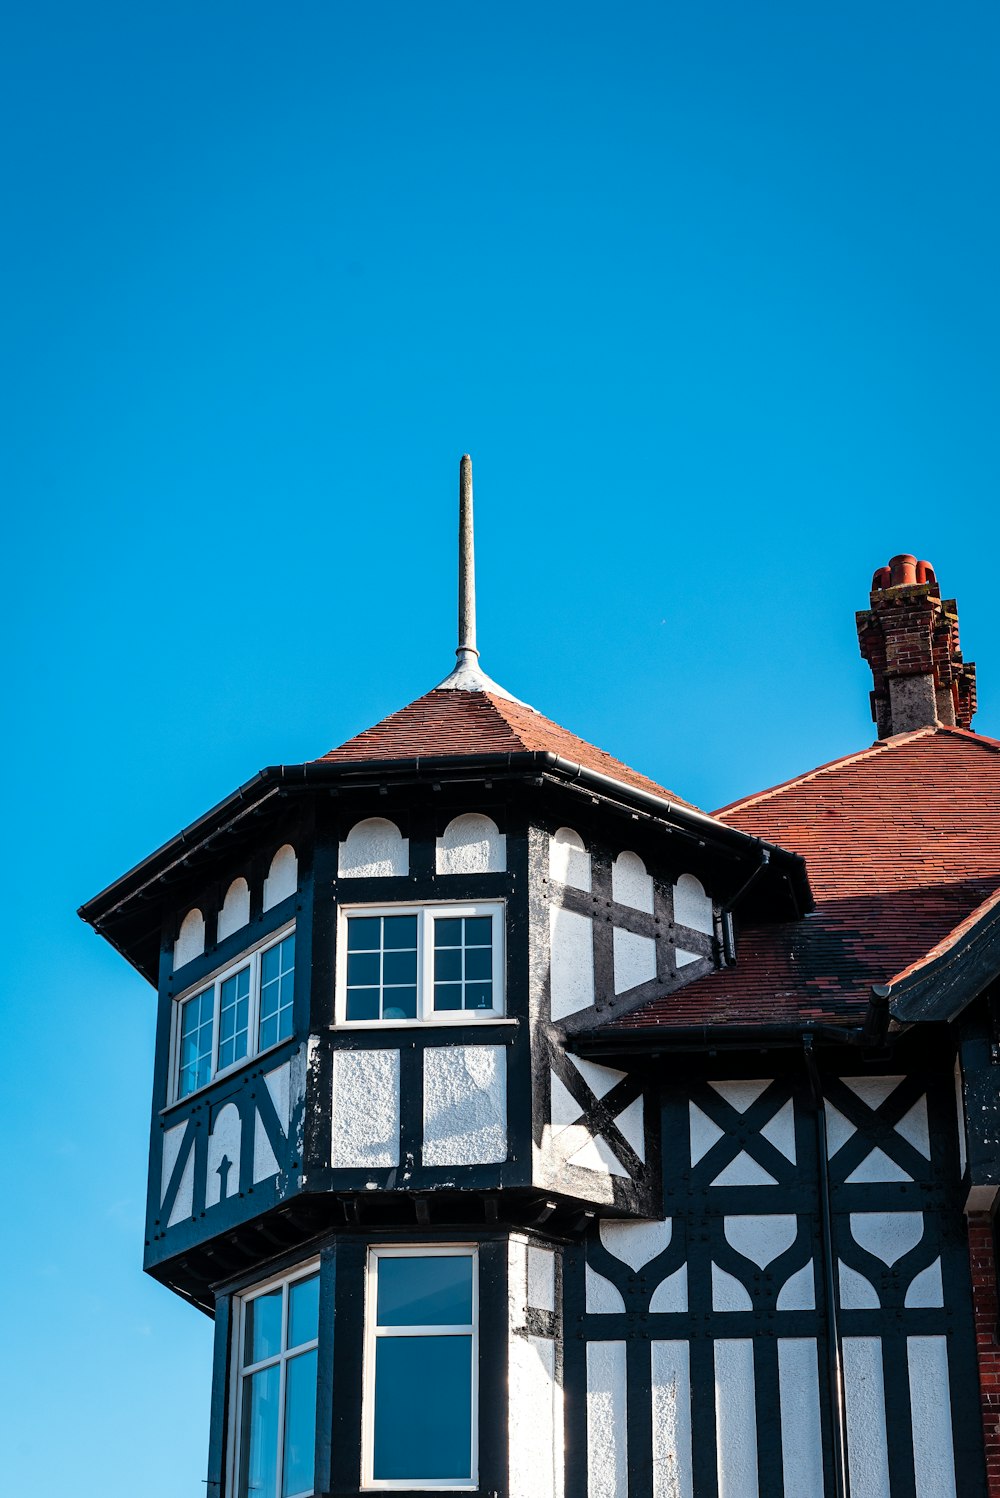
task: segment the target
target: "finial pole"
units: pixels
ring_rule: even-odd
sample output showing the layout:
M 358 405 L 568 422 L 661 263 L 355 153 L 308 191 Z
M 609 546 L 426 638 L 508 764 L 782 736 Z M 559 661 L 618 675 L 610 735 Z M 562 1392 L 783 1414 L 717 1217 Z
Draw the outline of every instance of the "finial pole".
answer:
M 460 666 L 466 664 L 473 665 L 479 654 L 476 643 L 476 611 L 472 468 L 471 457 L 467 454 L 462 456 L 460 464 L 459 527 L 459 579 L 458 646 L 456 652 Z

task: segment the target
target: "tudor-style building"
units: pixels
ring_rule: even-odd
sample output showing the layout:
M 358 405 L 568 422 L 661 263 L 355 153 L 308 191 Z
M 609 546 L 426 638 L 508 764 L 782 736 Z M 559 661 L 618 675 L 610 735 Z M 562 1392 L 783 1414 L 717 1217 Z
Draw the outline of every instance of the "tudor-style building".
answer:
M 902 556 L 878 573 L 858 633 L 874 674 L 875 745 L 710 816 L 520 703 L 481 672 L 475 644 L 470 465 L 462 460 L 459 665 L 438 687 L 343 746 L 305 764 L 267 768 L 81 910 L 158 990 L 145 1268 L 216 1321 L 208 1490 L 216 1498 L 278 1498 L 447 1489 L 518 1498 L 975 1498 L 1000 1495 L 993 1206 L 1000 1180 L 993 986 L 1000 970 L 1000 745 L 971 733 L 975 670 L 960 659 L 955 604 L 942 601 L 930 568 Z

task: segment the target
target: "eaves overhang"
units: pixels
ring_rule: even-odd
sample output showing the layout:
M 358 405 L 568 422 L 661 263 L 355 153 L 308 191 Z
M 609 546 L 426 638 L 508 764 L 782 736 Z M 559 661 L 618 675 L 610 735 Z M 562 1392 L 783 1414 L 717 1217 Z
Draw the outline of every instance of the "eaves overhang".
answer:
M 687 804 L 656 795 L 548 751 L 513 752 L 411 757 L 397 760 L 337 761 L 320 760 L 265 768 L 78 909 L 79 916 L 113 944 L 130 962 L 135 959 L 117 942 L 112 928 L 136 899 L 152 896 L 153 888 L 202 853 L 213 851 L 213 843 L 240 823 L 264 811 L 281 796 L 317 790 L 333 793 L 437 782 L 479 782 L 502 779 L 580 787 L 596 803 L 615 804 L 691 835 L 706 847 L 714 846 L 736 855 L 738 866 L 752 872 L 767 866 L 760 895 L 766 890 L 777 920 L 804 914 L 815 908 L 803 857 L 735 828 Z
M 1000 975 L 1000 890 L 977 908 L 925 957 L 889 981 L 885 988 L 890 1014 L 898 1024 L 952 1021 Z

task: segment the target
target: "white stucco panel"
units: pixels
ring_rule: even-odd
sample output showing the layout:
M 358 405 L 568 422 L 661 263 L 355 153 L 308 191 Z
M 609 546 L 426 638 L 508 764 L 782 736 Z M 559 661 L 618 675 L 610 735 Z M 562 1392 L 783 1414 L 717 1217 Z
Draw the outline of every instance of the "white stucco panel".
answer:
M 240 1163 L 242 1140 L 242 1123 L 239 1111 L 234 1103 L 229 1103 L 220 1110 L 208 1139 L 205 1199 L 206 1208 L 216 1205 L 220 1200 L 239 1194 Z
M 173 966 L 176 970 L 203 953 L 205 949 L 205 922 L 203 914 L 200 909 L 195 908 L 187 912 L 181 924 L 174 946 Z
M 408 840 L 403 838 L 397 826 L 389 820 L 381 818 L 368 818 L 356 824 L 339 847 L 338 873 L 342 877 L 382 877 L 405 876 L 409 873 L 408 854 Z
M 701 883 L 693 874 L 682 874 L 674 886 L 674 917 L 675 923 L 709 935 L 713 935 L 714 927 L 712 900 L 705 891 Z
M 399 1165 L 400 1106 L 399 1087 L 400 1063 L 398 1050 L 336 1051 L 333 1060 L 333 1105 L 331 1163 L 334 1168 L 387 1168 Z
M 298 885 L 298 875 L 297 860 L 294 848 L 286 844 L 277 850 L 270 864 L 269 872 L 264 881 L 263 898 L 263 908 L 266 912 L 296 892 Z
M 509 1498 L 558 1498 L 562 1490 L 563 1443 L 562 1438 L 562 1399 L 556 1376 L 556 1349 L 554 1341 L 543 1337 L 513 1335 L 509 1343 L 508 1397 L 509 1401 Z
M 506 867 L 506 839 L 490 817 L 479 814 L 463 814 L 453 819 L 436 842 L 436 872 L 441 875 L 505 872 Z
M 230 884 L 218 916 L 217 937 L 220 942 L 248 924 L 250 917 L 250 895 L 249 886 L 245 878 L 239 877 Z
M 643 860 L 634 852 L 624 851 L 614 861 L 612 867 L 612 897 L 615 902 L 649 914 L 653 914 L 653 879 L 647 872 Z
M 426 1166 L 460 1165 L 503 1162 L 507 1156 L 506 1048 L 501 1045 L 431 1046 L 424 1051 L 424 1105 L 422 1163 Z
M 593 1005 L 595 997 L 593 922 L 591 917 L 553 906 L 550 910 L 551 953 L 551 1018 L 557 1021 Z
M 591 858 L 580 836 L 571 829 L 562 827 L 550 838 L 549 853 L 550 878 L 558 882 L 589 893 L 592 887 Z
M 615 926 L 613 933 L 614 993 L 619 994 L 656 979 L 656 946 L 654 938 L 636 934 Z
M 587 1344 L 587 1440 L 588 1498 L 628 1498 L 626 1342 L 622 1341 L 592 1341 Z

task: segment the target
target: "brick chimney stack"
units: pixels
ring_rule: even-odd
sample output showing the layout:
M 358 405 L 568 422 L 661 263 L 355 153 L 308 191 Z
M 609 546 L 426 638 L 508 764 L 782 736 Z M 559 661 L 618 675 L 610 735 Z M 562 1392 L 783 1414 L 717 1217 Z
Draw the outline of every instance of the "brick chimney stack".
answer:
M 873 575 L 869 610 L 856 613 L 860 650 L 873 671 L 872 714 L 880 739 L 928 726 L 956 726 L 969 729 L 976 706 L 975 665 L 963 662 L 959 641 L 957 606 L 954 599 L 942 602 L 933 567 L 909 554 L 900 554 Z

